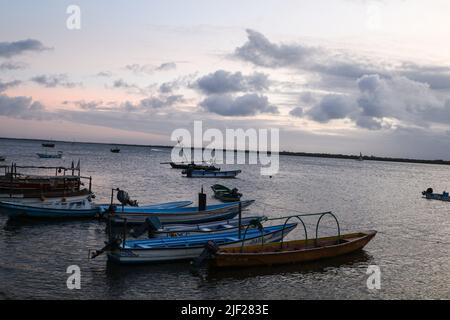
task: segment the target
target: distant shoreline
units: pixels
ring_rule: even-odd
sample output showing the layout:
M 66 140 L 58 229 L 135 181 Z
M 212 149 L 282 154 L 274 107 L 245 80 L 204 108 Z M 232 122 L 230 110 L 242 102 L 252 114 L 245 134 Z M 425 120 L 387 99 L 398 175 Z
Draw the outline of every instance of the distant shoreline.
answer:
M 116 143 L 94 142 L 75 141 L 53 140 L 22 138 L 12 138 L 0 137 L 0 140 L 10 140 L 33 141 L 41 143 L 49 142 L 56 143 L 67 143 L 90 144 L 110 145 L 119 146 L 127 146 L 149 148 L 161 148 L 170 149 L 174 146 L 160 145 L 152 145 L 132 144 Z M 363 161 L 382 161 L 389 162 L 412 163 L 427 164 L 446 165 L 450 165 L 450 160 L 444 160 L 440 159 L 432 160 L 401 158 L 374 156 L 363 156 Z M 298 152 L 284 151 L 280 151 L 278 155 L 295 156 L 308 157 L 341 159 L 358 160 L 360 156 L 358 155 L 333 154 L 323 153 Z M 235 148 L 234 152 L 240 151 L 244 152 L 244 150 L 236 150 Z M 250 152 L 245 149 L 246 154 Z

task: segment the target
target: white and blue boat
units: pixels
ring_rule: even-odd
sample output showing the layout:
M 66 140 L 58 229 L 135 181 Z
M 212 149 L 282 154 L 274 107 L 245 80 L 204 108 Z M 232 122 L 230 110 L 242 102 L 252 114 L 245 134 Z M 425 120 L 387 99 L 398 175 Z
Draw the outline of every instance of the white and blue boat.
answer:
M 123 264 L 140 264 L 147 263 L 168 262 L 193 259 L 199 256 L 203 251 L 206 244 L 211 240 L 220 247 L 231 247 L 245 245 L 252 245 L 279 241 L 296 227 L 298 223 L 291 223 L 289 224 L 263 227 L 262 229 L 256 228 L 248 228 L 245 233 L 244 230 L 220 233 L 212 233 L 204 235 L 197 235 L 149 239 L 141 240 L 119 240 L 113 244 L 109 244 L 101 250 L 95 252 L 91 257 L 94 257 L 106 251 L 109 260 L 116 263 Z
M 221 233 L 235 231 L 239 228 L 245 228 L 250 225 L 254 226 L 262 222 L 267 220 L 267 216 L 250 216 L 246 217 L 242 217 L 240 221 L 238 218 L 216 221 L 199 224 L 185 224 L 163 225 L 160 222 L 158 218 L 148 218 L 145 223 L 131 230 L 131 235 L 134 237 L 138 237 L 145 233 L 147 233 L 151 238 L 188 236 L 198 234 Z
M 199 224 L 207 222 L 230 219 L 234 218 L 239 212 L 239 208 L 244 209 L 251 205 L 255 200 L 246 200 L 239 202 L 224 203 L 205 206 L 205 210 L 199 210 L 199 207 L 186 207 L 170 209 L 150 209 L 135 207 L 128 207 L 127 211 L 122 212 L 120 207 L 117 208 L 117 211 L 109 215 L 120 219 L 114 219 L 114 223 L 121 223 L 126 221 L 127 225 L 134 225 L 144 223 L 148 217 L 157 217 L 162 224 Z
M 69 219 L 92 218 L 99 215 L 99 209 L 88 200 L 83 200 L 76 202 L 72 202 L 66 203 L 64 202 L 48 204 L 40 204 L 29 205 L 11 202 L 0 202 L 0 210 L 12 218 L 29 218 L 52 219 Z
M 144 212 L 149 209 L 160 210 L 165 210 L 179 208 L 188 206 L 192 204 L 194 202 L 190 201 L 174 201 L 176 202 L 157 203 L 155 204 L 141 205 L 137 207 L 128 206 L 124 206 L 123 208 L 119 205 L 120 206 L 116 206 L 116 210 L 120 212 L 137 212 L 141 211 Z M 110 206 L 110 204 L 99 204 L 98 206 L 101 213 L 103 213 L 108 210 L 109 210 Z

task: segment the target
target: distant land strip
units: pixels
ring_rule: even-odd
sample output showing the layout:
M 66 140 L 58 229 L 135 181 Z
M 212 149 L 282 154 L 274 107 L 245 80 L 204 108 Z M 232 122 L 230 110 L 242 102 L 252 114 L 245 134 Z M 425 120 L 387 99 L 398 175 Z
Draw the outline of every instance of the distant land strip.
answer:
M 161 148 L 172 149 L 174 146 L 160 145 L 152 145 L 132 144 L 114 143 L 94 142 L 72 141 L 47 140 L 43 139 L 12 138 L 0 137 L 0 140 L 10 140 L 31 141 L 35 141 L 41 143 L 45 142 L 62 143 L 93 144 L 123 146 L 125 146 L 155 148 Z M 378 161 L 393 162 L 412 163 L 427 164 L 446 165 L 450 165 L 450 160 L 445 160 L 439 159 L 433 160 L 386 157 L 376 156 L 370 155 L 372 156 L 362 156 L 362 159 L 366 161 Z M 333 154 L 323 153 L 295 152 L 287 151 L 280 151 L 278 155 L 307 157 L 342 159 L 350 159 L 357 160 L 361 157 L 358 155 Z M 241 150 L 235 149 L 234 152 L 242 152 L 249 153 L 249 150 Z M 221 151 L 225 152 L 229 150 L 223 149 Z M 194 146 L 189 149 L 194 150 Z M 188 146 L 183 148 L 188 149 Z M 205 148 L 201 149 L 205 151 Z

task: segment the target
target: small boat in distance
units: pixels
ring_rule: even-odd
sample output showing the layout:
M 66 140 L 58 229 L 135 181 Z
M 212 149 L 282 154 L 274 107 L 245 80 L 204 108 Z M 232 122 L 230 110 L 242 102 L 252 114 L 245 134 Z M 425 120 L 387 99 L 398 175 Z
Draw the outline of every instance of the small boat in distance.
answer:
M 191 178 L 235 178 L 240 172 L 241 174 L 241 170 L 218 171 L 196 170 L 190 169 L 182 170 L 182 174 L 186 177 Z
M 5 157 L 0 155 L 0 162 L 4 161 L 7 159 Z
M 58 151 L 55 153 L 46 153 L 48 152 L 42 153 L 37 153 L 37 154 L 39 158 L 50 159 L 58 159 L 62 158 L 63 154 L 63 152 L 62 151 Z
M 239 201 L 242 196 L 242 194 L 238 192 L 237 188 L 230 189 L 222 185 L 218 184 L 214 184 L 211 188 L 213 190 L 215 198 L 220 200 L 224 202 L 230 202 Z
M 361 152 L 360 151 L 360 155 L 358 159 L 357 160 L 359 161 L 363 161 L 364 160 Z
M 212 165 L 202 164 L 197 164 L 193 162 L 189 163 L 179 163 L 169 162 L 170 166 L 174 169 L 188 169 L 190 168 L 196 170 L 218 171 L 220 171 L 220 168 L 218 168 Z
M 48 143 L 43 143 L 41 144 L 43 148 L 44 147 L 49 148 L 53 148 L 55 147 L 55 143 L 54 143 L 46 142 Z
M 444 191 L 442 194 L 434 193 L 432 188 L 428 188 L 427 190 L 422 192 L 422 194 L 424 197 L 425 198 L 431 200 L 450 201 L 450 197 L 449 192 Z
M 117 147 L 113 147 L 115 148 L 111 148 L 110 151 L 113 153 L 119 153 L 120 151 L 121 150 Z

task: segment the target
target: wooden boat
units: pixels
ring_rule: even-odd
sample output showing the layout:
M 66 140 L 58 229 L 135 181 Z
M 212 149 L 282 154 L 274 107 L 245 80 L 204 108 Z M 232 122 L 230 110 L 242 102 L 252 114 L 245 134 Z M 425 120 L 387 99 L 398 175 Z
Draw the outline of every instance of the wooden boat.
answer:
M 63 152 L 62 151 L 58 151 L 55 153 L 37 153 L 37 154 L 39 158 L 52 159 L 58 159 L 62 158 L 63 154 Z
M 219 248 L 217 252 L 213 254 L 213 258 L 208 262 L 211 267 L 221 268 L 244 267 L 267 266 L 308 262 L 335 257 L 347 254 L 363 249 L 372 238 L 376 235 L 376 231 L 366 231 L 354 233 L 346 234 L 339 236 L 327 237 L 315 239 L 287 241 L 282 243 L 273 243 L 261 245 L 246 245 L 242 247 L 223 248 Z
M 448 192 L 444 191 L 442 194 L 434 193 L 432 188 L 428 188 L 427 190 L 422 192 L 422 194 L 426 199 L 435 200 L 446 201 L 450 201 L 450 197 Z
M 231 219 L 238 215 L 239 211 L 239 203 L 241 204 L 240 208 L 242 210 L 251 205 L 255 200 L 246 200 L 241 202 L 228 203 L 224 204 L 209 205 L 203 210 L 199 210 L 199 207 L 187 207 L 171 209 L 141 209 L 138 207 L 131 207 L 125 212 L 120 212 L 121 208 L 117 208 L 117 211 L 112 213 L 112 217 L 118 217 L 114 221 L 115 224 L 124 223 L 124 219 L 128 225 L 138 225 L 144 223 L 148 217 L 157 217 L 162 224 L 198 224 L 207 222 Z
M 241 170 L 218 171 L 197 170 L 187 169 L 182 171 L 182 174 L 189 178 L 235 178 L 240 172 L 241 174 Z
M 107 252 L 108 260 L 121 264 L 140 264 L 147 263 L 168 262 L 193 259 L 199 255 L 204 249 L 205 244 L 212 241 L 222 247 L 237 246 L 243 243 L 248 245 L 262 243 L 278 241 L 296 227 L 297 223 L 265 227 L 260 230 L 256 228 L 249 229 L 245 239 L 239 237 L 240 235 L 239 231 L 235 231 L 223 233 L 214 233 L 203 235 L 197 235 L 139 240 L 114 240 L 108 244 L 104 249 L 97 251 L 91 256 L 92 258 L 105 251 Z
M 82 176 L 79 168 L 79 163 L 76 168 L 72 165 L 70 168 L 60 167 L 36 166 L 18 166 L 14 163 L 9 166 L 0 166 L 5 170 L 5 174 L 0 177 L 0 201 L 16 202 L 32 204 L 63 202 L 76 202 L 85 199 L 90 199 L 94 197 L 91 191 L 92 180 L 91 177 L 86 177 Z M 17 172 L 20 170 L 28 169 L 39 170 L 55 170 L 55 175 L 34 175 Z M 88 180 L 88 188 L 84 188 L 84 181 Z
M 53 148 L 55 147 L 55 143 L 42 143 L 42 145 L 41 143 L 42 147 Z
M 136 212 L 136 209 L 141 210 L 141 209 L 144 211 L 148 209 L 155 209 L 159 210 L 172 209 L 184 207 L 191 205 L 194 202 L 190 201 L 175 201 L 177 202 L 157 203 L 155 204 L 141 205 L 137 207 L 128 206 L 124 206 L 124 208 L 123 208 L 125 212 Z M 110 208 L 110 204 L 101 204 L 99 205 L 98 206 L 101 213 L 102 213 L 106 211 Z M 121 212 L 122 208 L 117 209 Z
M 120 151 L 120 149 L 118 148 L 112 148 L 109 150 L 113 153 L 119 153 Z
M 212 189 L 214 193 L 214 197 L 224 202 L 228 202 L 239 201 L 242 196 L 242 194 L 238 192 L 238 189 L 234 188 L 235 189 L 230 189 L 222 185 L 218 184 L 214 184 L 211 188 Z
M 240 222 L 238 218 L 203 223 L 201 224 L 191 224 L 159 225 L 153 223 L 153 221 L 147 221 L 151 227 L 146 229 L 142 228 L 143 232 L 139 232 L 138 236 L 144 232 L 148 231 L 149 236 L 158 238 L 163 237 L 186 236 L 198 234 L 221 233 L 235 231 L 240 228 L 244 230 L 247 226 L 256 224 L 268 219 L 264 216 L 251 216 L 247 217 L 242 217 Z M 136 229 L 132 231 L 137 231 Z
M 66 203 L 64 202 L 48 204 L 40 204 L 28 205 L 10 202 L 0 202 L 0 210 L 12 218 L 30 218 L 53 219 L 64 219 L 87 218 L 92 218 L 99 215 L 99 209 L 86 200 L 83 201 Z

